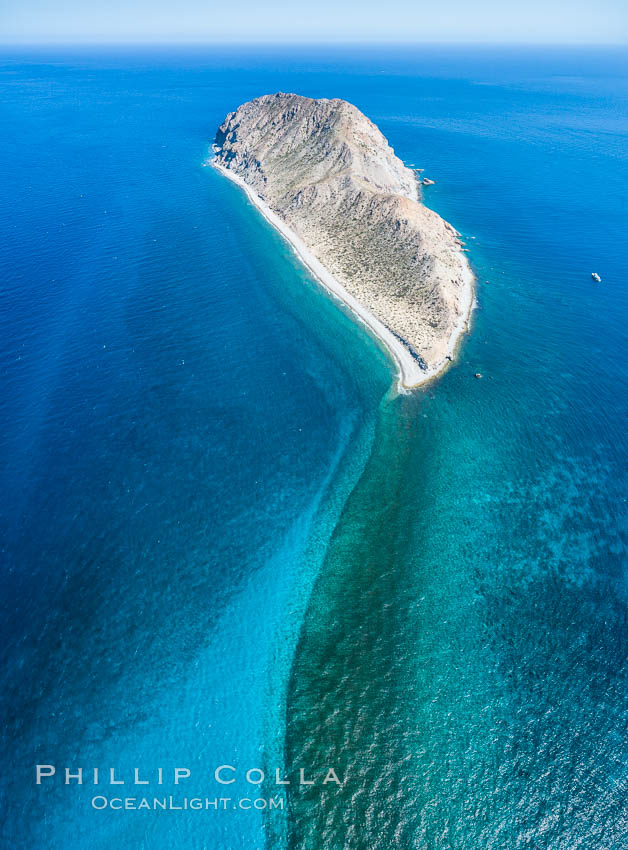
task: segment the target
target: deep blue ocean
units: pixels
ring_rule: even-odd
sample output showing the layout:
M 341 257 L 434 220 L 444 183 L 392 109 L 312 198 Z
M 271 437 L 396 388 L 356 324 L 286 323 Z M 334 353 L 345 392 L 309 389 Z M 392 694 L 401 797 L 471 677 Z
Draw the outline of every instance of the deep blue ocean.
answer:
M 0 58 L 0 421 L 1 683 L 0 846 L 9 850 L 277 850 L 411 850 L 588 850 L 628 848 L 628 587 L 627 580 L 628 330 L 628 53 L 625 49 L 369 48 L 2 50 Z M 458 361 L 440 381 L 409 396 L 394 396 L 392 366 L 374 341 L 319 290 L 289 249 L 234 185 L 206 165 L 212 139 L 225 114 L 252 97 L 279 90 L 350 100 L 376 122 L 402 159 L 435 180 L 423 199 L 463 233 L 477 277 L 477 309 Z M 96 796 L 282 799 L 285 809 L 95 810 Z M 291 778 L 291 786 L 246 784 L 249 767 Z M 223 763 L 238 768 L 234 785 L 217 786 L 212 771 Z M 36 786 L 35 764 L 55 765 L 58 775 Z M 84 785 L 63 783 L 64 767 L 85 769 Z M 344 786 L 319 784 L 328 766 L 336 767 Z M 173 768 L 186 767 L 192 775 L 174 786 Z M 318 783 L 298 788 L 300 766 Z M 127 785 L 107 785 L 111 766 Z M 135 766 L 151 785 L 132 785 Z

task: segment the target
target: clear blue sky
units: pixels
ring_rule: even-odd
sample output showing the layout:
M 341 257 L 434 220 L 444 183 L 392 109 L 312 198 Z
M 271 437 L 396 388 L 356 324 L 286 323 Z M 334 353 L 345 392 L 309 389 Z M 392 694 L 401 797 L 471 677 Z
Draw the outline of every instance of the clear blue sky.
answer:
M 0 0 L 0 42 L 351 42 L 412 41 L 579 43 L 628 43 L 628 0 L 447 0 L 315 0 L 309 3 L 297 0 L 238 0 L 231 2 L 211 0 Z

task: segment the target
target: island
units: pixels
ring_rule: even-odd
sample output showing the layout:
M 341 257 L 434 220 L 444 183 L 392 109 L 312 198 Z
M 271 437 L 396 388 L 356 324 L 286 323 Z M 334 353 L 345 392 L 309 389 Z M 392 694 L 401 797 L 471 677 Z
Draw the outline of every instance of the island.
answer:
M 397 364 L 399 390 L 409 390 L 433 378 L 452 361 L 459 339 L 468 326 L 473 299 L 473 275 L 463 250 L 460 235 L 449 223 L 422 203 L 417 175 L 398 158 L 379 129 L 353 105 L 341 99 L 317 99 L 279 92 L 244 103 L 225 118 L 215 137 L 213 165 L 245 189 L 250 199 L 284 236 L 325 289 L 346 306 L 384 346 Z

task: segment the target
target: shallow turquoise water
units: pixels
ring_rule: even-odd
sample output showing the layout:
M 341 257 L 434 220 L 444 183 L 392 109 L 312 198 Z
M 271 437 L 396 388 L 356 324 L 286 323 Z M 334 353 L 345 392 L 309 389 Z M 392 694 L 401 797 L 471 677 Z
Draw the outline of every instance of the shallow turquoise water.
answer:
M 3 278 L 1 419 L 3 596 L 3 846 L 60 848 L 293 847 L 617 848 L 625 845 L 626 735 L 626 325 L 625 226 L 627 65 L 625 53 L 422 51 L 198 52 L 4 56 L 1 107 L 7 135 L 0 263 Z M 425 199 L 464 233 L 478 277 L 478 310 L 459 362 L 438 384 L 411 397 L 391 400 L 389 366 L 373 342 L 318 291 L 280 240 L 232 185 L 201 164 L 223 114 L 253 95 L 279 89 L 351 99 L 381 127 L 401 157 L 437 180 Z M 93 812 L 90 788 L 34 787 L 33 764 L 192 768 L 189 793 L 219 795 L 209 777 L 216 763 L 274 767 L 285 760 L 316 770 L 332 761 L 346 779 L 342 791 L 288 793 L 285 814 Z

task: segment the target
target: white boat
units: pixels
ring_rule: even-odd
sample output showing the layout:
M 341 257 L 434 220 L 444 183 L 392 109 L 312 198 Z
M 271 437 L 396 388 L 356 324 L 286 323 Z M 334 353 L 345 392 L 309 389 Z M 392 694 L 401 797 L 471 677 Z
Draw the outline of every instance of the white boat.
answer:
M 601 282 L 601 278 L 598 274 L 594 272 L 592 275 L 593 280 L 597 282 Z

